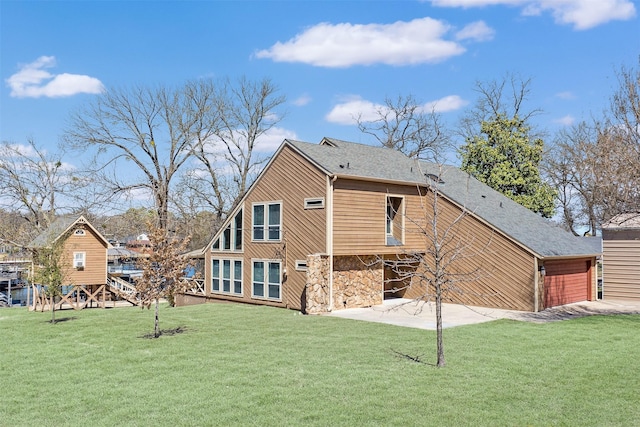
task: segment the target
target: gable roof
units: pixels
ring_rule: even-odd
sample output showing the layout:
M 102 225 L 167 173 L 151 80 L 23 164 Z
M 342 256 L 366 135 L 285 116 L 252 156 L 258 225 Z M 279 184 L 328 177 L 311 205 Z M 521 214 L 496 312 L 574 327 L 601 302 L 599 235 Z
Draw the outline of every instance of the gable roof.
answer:
M 105 243 L 106 247 L 112 247 L 109 243 L 89 222 L 84 216 L 66 215 L 58 218 L 45 230 L 36 237 L 28 246 L 32 248 L 37 248 L 46 247 L 57 241 L 61 237 L 65 235 L 74 225 L 81 223 L 89 227 L 98 238 Z
M 326 138 L 319 144 L 312 144 L 300 141 L 285 140 L 284 144 L 288 144 L 326 173 L 338 177 L 379 181 L 402 184 L 428 185 L 431 177 L 441 182 L 435 185 L 445 197 L 468 210 L 475 216 L 497 229 L 541 258 L 591 256 L 601 255 L 601 251 L 596 245 L 566 231 L 457 168 L 453 166 L 442 166 L 409 158 L 396 150 Z
M 603 229 L 640 229 L 640 212 L 631 212 L 629 213 L 625 213 L 619 214 L 613 217 L 608 221 L 601 225 Z

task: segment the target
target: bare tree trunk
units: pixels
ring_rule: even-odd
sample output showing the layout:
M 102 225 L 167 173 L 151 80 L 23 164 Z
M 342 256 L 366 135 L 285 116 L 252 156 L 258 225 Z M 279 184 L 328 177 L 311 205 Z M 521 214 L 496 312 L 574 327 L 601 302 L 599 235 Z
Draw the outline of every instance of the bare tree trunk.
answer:
M 442 319 L 442 291 L 439 284 L 436 290 L 436 320 L 437 342 L 437 367 L 444 367 L 446 364 L 444 356 L 443 340 Z
M 50 303 L 51 305 L 51 311 L 52 315 L 51 322 L 53 325 L 55 322 L 55 295 L 54 297 L 52 294 Z
M 155 318 L 154 333 L 154 337 L 157 338 L 160 336 L 159 325 L 159 298 L 155 298 Z

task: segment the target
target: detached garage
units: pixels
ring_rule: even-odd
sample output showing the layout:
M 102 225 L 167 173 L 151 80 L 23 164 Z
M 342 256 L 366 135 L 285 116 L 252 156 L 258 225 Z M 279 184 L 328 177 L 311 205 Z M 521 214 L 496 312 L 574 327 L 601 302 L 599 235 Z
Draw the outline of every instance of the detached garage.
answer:
M 640 213 L 618 214 L 602 226 L 603 244 L 603 300 L 631 300 L 640 301 Z
M 545 307 L 550 307 L 588 300 L 592 300 L 593 269 L 591 260 L 578 259 L 576 260 L 548 261 L 544 263 L 545 270 L 544 283 Z

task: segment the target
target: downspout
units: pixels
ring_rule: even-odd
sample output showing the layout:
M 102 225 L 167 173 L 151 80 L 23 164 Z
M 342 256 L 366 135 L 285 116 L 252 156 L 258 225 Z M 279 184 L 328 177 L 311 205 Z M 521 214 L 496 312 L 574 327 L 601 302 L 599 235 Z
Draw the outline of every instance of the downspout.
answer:
M 540 274 L 539 271 L 538 258 L 534 256 L 534 312 L 538 312 L 539 310 L 539 278 Z
M 326 241 L 327 251 L 329 258 L 329 304 L 327 309 L 330 313 L 333 309 L 334 302 L 333 291 L 333 272 L 334 268 L 333 251 L 333 183 L 337 180 L 337 176 L 335 175 L 331 177 L 327 175 L 327 211 L 326 215 L 327 219 L 326 223 Z

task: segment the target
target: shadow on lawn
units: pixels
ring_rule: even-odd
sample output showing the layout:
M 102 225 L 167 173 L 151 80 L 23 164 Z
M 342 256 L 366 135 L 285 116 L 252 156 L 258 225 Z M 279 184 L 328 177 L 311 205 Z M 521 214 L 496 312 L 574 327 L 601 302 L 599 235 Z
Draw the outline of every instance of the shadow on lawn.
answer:
M 400 358 L 416 363 L 432 366 L 436 366 L 436 364 L 423 361 L 421 355 L 412 356 L 412 355 L 405 353 L 392 349 L 390 349 L 391 351 L 396 357 Z
M 167 336 L 171 336 L 179 334 L 185 333 L 187 329 L 185 326 L 181 326 L 171 329 L 164 329 L 160 330 L 160 335 L 158 336 L 160 337 L 155 337 L 154 333 L 150 333 L 140 336 L 140 338 L 149 339 L 153 339 L 158 338 L 165 335 Z
M 50 323 L 54 324 L 61 323 L 68 321 L 76 320 L 78 318 L 74 316 L 74 317 L 57 318 L 53 320 L 50 319 L 45 321 L 45 323 Z
M 589 316 L 598 315 L 611 315 L 634 314 L 640 314 L 640 310 L 632 308 L 628 309 L 612 308 L 596 308 L 583 305 L 571 305 L 569 306 L 562 306 L 550 308 L 536 313 L 518 313 L 518 315 L 513 317 L 516 320 L 528 321 L 538 323 L 542 323 L 572 319 Z

